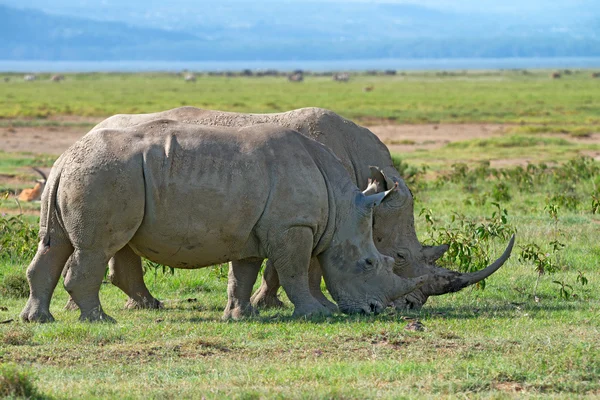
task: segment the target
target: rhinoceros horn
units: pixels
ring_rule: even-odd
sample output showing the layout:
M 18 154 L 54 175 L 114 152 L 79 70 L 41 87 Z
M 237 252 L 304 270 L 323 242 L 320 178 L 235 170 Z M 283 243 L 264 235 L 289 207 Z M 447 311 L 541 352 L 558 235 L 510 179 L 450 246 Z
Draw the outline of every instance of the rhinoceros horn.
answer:
M 457 291 L 481 281 L 494 273 L 507 261 L 511 254 L 514 244 L 515 238 L 514 234 L 510 240 L 508 246 L 500 257 L 490 265 L 483 269 L 475 272 L 467 273 L 460 273 L 436 266 L 428 273 L 433 276 L 428 280 L 427 284 L 422 286 L 421 290 L 425 296 L 438 295 Z
M 422 252 L 424 256 L 427 263 L 432 264 L 442 257 L 449 248 L 445 243 L 444 245 L 432 246 L 423 246 Z
M 421 287 L 433 278 L 431 275 L 423 275 L 413 278 L 405 278 L 394 275 L 391 289 L 387 294 L 388 300 L 391 302 Z

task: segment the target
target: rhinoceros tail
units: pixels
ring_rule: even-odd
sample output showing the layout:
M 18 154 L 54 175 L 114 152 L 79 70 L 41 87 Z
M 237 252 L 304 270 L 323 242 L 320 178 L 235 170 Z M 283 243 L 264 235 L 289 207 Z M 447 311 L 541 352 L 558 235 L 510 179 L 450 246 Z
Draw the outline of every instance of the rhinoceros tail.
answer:
M 47 195 L 45 198 L 45 204 L 42 205 L 42 211 L 46 211 L 40 215 L 40 228 L 44 228 L 42 236 L 40 239 L 44 246 L 50 246 L 50 235 L 52 231 L 51 223 L 57 223 L 61 225 L 57 210 L 57 196 L 62 168 L 62 163 L 59 159 L 55 164 L 53 168 L 56 169 L 51 176 L 45 188 Z

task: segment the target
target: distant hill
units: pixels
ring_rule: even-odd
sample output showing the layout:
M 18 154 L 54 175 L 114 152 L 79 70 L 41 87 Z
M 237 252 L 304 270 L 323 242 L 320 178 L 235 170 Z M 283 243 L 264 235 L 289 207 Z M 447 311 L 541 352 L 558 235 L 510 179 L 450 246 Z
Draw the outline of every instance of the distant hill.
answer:
M 15 0 L 0 0 L 0 59 L 25 60 L 139 60 L 221 61 L 238 60 L 320 60 L 374 58 L 435 58 L 600 56 L 600 5 L 584 0 L 572 0 L 578 7 L 550 7 L 528 14 L 473 11 L 458 9 L 445 9 L 389 2 L 376 3 L 356 1 L 257 1 L 223 0 L 211 5 L 189 0 L 174 0 L 167 3 L 153 0 L 86 2 L 71 0 L 31 0 L 27 3 L 40 9 L 19 9 Z

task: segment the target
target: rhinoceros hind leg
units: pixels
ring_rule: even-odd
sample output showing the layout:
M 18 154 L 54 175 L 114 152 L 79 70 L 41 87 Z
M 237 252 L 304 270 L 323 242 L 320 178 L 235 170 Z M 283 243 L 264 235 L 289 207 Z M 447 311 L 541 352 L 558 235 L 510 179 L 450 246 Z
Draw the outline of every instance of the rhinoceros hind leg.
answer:
M 330 315 L 331 311 L 325 307 L 316 299 L 312 295 L 309 286 L 308 272 L 310 263 L 313 243 L 313 235 L 312 230 L 306 227 L 295 227 L 290 229 L 279 235 L 275 235 L 279 240 L 272 244 L 273 253 L 268 256 L 273 260 L 273 264 L 278 273 L 281 284 L 290 300 L 294 305 L 293 317 L 298 317 L 318 315 Z
M 66 303 L 64 307 L 64 310 L 71 311 L 75 311 L 79 309 L 79 308 L 73 299 L 69 296 L 69 298 Z
M 325 296 L 321 289 L 322 274 L 319 262 L 317 258 L 313 257 L 310 264 L 309 271 L 309 285 L 312 296 L 320 302 L 321 304 L 332 312 L 338 312 L 338 307 Z
M 51 297 L 60 277 L 61 272 L 67 260 L 73 251 L 73 248 L 69 242 L 65 240 L 51 242 L 51 246 L 45 246 L 40 243 L 38 250 L 27 270 L 27 276 L 30 288 L 30 295 L 27 303 L 20 315 L 22 320 L 26 322 L 48 322 L 55 321 L 49 309 Z
M 284 307 L 284 303 L 277 296 L 278 289 L 280 288 L 279 277 L 273 265 L 272 261 L 268 260 L 267 261 L 263 274 L 261 285 L 251 298 L 252 305 L 257 308 L 280 308 Z
M 99 298 L 99 293 L 108 260 L 102 251 L 76 249 L 69 258 L 66 267 L 67 269 L 64 282 L 65 288 L 81 311 L 80 320 L 94 322 L 114 322 L 114 320 L 103 312 Z
M 126 245 L 113 256 L 109 262 L 109 273 L 108 277 L 111 282 L 129 296 L 124 308 L 129 309 L 157 309 L 162 308 L 162 304 L 151 295 L 143 279 L 143 271 L 141 257 L 136 254 L 129 245 Z
M 250 297 L 255 282 L 263 260 L 242 260 L 230 263 L 228 279 L 228 303 L 223 315 L 223 319 L 232 319 L 237 320 L 249 316 L 257 315 L 258 313 L 251 304 Z

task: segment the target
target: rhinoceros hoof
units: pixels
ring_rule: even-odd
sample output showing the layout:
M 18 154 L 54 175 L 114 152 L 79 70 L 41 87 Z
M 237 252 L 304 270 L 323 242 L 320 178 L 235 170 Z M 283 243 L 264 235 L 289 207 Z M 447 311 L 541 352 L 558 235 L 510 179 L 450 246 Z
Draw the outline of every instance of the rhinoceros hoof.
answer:
M 324 300 L 320 300 L 320 303 L 332 313 L 335 313 L 339 311 L 338 306 L 334 303 L 326 299 L 322 299 Z
M 97 307 L 86 313 L 82 313 L 79 320 L 83 322 L 99 322 L 114 323 L 117 321 L 106 314 L 102 311 L 101 307 Z
M 65 310 L 71 311 L 75 311 L 79 309 L 79 308 L 72 298 L 69 298 L 67 302 L 64 307 Z
M 240 320 L 249 317 L 258 316 L 260 312 L 250 305 L 245 306 L 247 307 L 236 307 L 230 308 L 229 306 L 226 308 L 222 317 L 223 320 Z
M 284 303 L 278 298 L 276 294 L 267 294 L 263 292 L 259 292 L 252 297 L 251 301 L 253 306 L 257 308 L 267 309 L 272 308 L 284 308 Z
M 413 310 L 417 311 L 421 309 L 426 299 L 422 299 L 421 296 L 417 296 L 412 293 L 408 294 L 398 299 L 393 302 L 393 307 L 397 310 Z
M 21 313 L 21 319 L 25 322 L 37 322 L 41 323 L 54 322 L 55 320 L 51 313 L 48 311 L 42 311 L 38 309 L 36 310 L 25 307 L 27 308 Z
M 307 307 L 295 307 L 292 317 L 297 318 L 306 317 L 304 318 L 329 316 L 332 315 L 332 311 L 325 307 L 320 304 L 316 305 L 312 305 Z
M 149 299 L 145 298 L 141 301 L 137 301 L 133 299 L 129 298 L 125 305 L 125 309 L 131 309 L 129 310 L 138 309 L 162 309 L 163 305 L 160 301 L 154 298 Z

